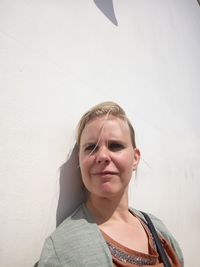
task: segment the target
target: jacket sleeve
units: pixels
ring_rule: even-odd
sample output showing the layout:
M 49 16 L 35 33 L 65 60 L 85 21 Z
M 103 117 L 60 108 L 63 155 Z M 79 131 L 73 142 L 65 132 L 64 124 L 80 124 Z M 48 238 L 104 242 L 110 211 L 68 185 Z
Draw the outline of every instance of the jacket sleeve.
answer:
M 48 237 L 45 242 L 41 253 L 40 259 L 38 265 L 38 267 L 61 267 L 61 265 L 57 256 L 51 237 Z

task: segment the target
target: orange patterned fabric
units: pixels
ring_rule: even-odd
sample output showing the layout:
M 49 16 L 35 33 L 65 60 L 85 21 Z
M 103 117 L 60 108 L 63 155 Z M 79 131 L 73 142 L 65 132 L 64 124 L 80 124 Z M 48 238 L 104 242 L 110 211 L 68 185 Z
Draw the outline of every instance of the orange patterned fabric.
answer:
M 151 234 L 148 228 L 144 222 L 140 220 L 148 236 L 149 246 L 149 254 L 147 254 L 130 249 L 124 246 L 112 239 L 112 238 L 102 231 L 103 236 L 108 245 L 109 248 L 112 255 L 113 262 L 113 266 L 120 267 L 136 267 L 140 266 L 147 267 L 164 267 L 164 266 L 160 259 L 157 251 Z M 181 267 L 177 256 L 169 243 L 161 237 L 160 238 L 161 242 L 171 263 L 172 267 Z

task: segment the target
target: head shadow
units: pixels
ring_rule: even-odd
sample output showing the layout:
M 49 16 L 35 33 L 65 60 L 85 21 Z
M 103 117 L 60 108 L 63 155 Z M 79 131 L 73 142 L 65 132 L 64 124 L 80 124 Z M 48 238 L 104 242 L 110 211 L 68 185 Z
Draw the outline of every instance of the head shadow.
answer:
M 78 207 L 81 203 L 85 201 L 86 197 L 86 190 L 84 185 L 82 181 L 81 174 L 79 166 L 78 153 L 78 148 L 77 144 L 76 144 L 73 149 L 67 160 L 60 168 L 60 172 L 59 183 L 60 191 L 57 209 L 56 214 L 56 227 Z
M 113 4 L 113 0 L 94 0 L 95 5 L 100 9 L 98 10 L 101 10 L 104 15 L 116 26 L 118 26 L 118 22 L 115 15 Z

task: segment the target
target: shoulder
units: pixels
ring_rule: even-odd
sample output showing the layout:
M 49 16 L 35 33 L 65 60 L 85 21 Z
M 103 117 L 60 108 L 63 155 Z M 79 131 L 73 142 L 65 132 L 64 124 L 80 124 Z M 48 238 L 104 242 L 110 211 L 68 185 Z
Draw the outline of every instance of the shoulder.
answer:
M 81 225 L 85 223 L 84 222 L 85 217 L 84 214 L 83 209 L 81 206 L 78 208 L 58 226 L 48 238 L 46 238 L 42 251 L 38 267 L 63 266 L 62 263 L 63 262 L 70 265 L 70 257 L 72 257 L 68 254 L 74 255 L 71 253 L 71 249 L 75 249 L 75 244 L 77 236 L 81 234 L 81 229 L 80 231 Z M 67 255 L 68 259 L 65 259 L 65 255 Z
M 77 209 L 60 224 L 54 231 L 51 235 L 51 238 L 56 239 L 60 237 L 62 237 L 63 233 L 72 235 L 79 230 L 81 230 L 78 228 L 81 228 L 91 222 L 92 224 L 93 220 L 92 219 L 85 208 L 84 209 L 84 205 L 80 205 Z
M 90 215 L 84 204 L 82 204 L 68 217 L 59 225 L 51 235 L 50 237 L 52 240 L 54 244 L 55 249 L 58 250 L 62 247 L 66 247 L 69 243 L 72 249 L 76 247 L 76 249 L 78 245 L 82 245 L 85 241 L 86 235 L 88 239 L 89 238 L 94 239 L 94 236 L 98 235 L 98 230 L 96 225 L 93 219 Z
M 151 220 L 154 226 L 159 233 L 160 234 L 164 237 L 169 241 L 170 241 L 170 238 L 171 234 L 164 224 L 161 219 L 160 219 L 154 215 L 150 213 L 147 213 L 147 214 Z M 131 208 L 132 211 L 146 223 L 147 223 L 145 218 L 142 212 L 138 210 L 134 209 Z
M 157 231 L 159 235 L 160 235 L 171 244 L 172 247 L 176 253 L 183 267 L 184 263 L 183 265 L 184 259 L 183 261 L 183 256 L 182 252 L 178 243 L 174 237 L 164 224 L 161 219 L 160 219 L 154 215 L 150 213 L 147 213 Z M 136 209 L 130 208 L 131 211 L 139 217 L 146 223 L 147 223 L 145 218 L 141 211 L 140 211 Z
M 56 229 L 46 240 L 43 251 L 42 256 L 45 260 L 51 261 L 55 257 L 60 264 L 59 266 L 82 266 L 81 263 L 84 266 L 111 266 L 107 264 L 110 263 L 109 251 L 97 226 L 84 204 L 82 204 L 67 218 L 59 225 Z M 90 257 L 90 263 L 87 262 L 88 257 Z M 41 267 L 47 266 L 49 267 L 49 265 L 41 265 Z

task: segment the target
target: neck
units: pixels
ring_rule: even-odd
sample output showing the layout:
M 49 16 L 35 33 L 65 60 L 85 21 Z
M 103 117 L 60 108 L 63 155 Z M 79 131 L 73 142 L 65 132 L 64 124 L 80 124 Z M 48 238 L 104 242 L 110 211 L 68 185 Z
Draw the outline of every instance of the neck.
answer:
M 88 209 L 94 218 L 97 224 L 99 225 L 115 221 L 128 221 L 128 219 L 130 215 L 128 208 L 128 193 L 124 194 L 120 197 L 112 198 L 104 198 L 92 195 L 89 196 L 86 205 Z

